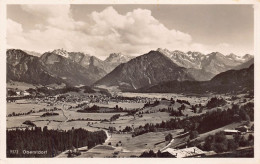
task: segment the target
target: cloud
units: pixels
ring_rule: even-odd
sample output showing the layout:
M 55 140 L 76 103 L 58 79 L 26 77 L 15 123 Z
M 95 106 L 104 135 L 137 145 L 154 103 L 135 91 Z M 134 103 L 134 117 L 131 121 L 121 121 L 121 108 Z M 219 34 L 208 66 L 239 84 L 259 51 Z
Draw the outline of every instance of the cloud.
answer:
M 79 25 L 80 28 L 83 24 L 84 26 L 84 22 L 81 22 L 73 20 L 71 14 L 70 5 L 22 5 L 21 8 L 25 11 L 30 14 L 32 14 L 40 19 L 42 19 L 46 21 L 43 23 L 47 23 L 47 26 L 57 27 L 58 28 L 72 30 L 76 29 Z
M 17 47 L 15 46 L 17 46 L 22 43 L 22 44 L 26 44 L 28 41 L 23 35 L 23 30 L 22 25 L 10 19 L 7 19 L 7 47 L 12 48 L 10 47 L 15 48 Z
M 125 15 L 120 15 L 113 7 L 109 7 L 99 13 L 95 12 L 92 13 L 91 16 L 94 21 L 94 25 L 92 27 L 91 34 L 95 36 L 99 36 L 103 38 L 99 43 L 105 46 L 108 50 L 121 51 L 124 53 L 133 53 L 137 54 L 146 52 L 152 49 L 155 49 L 159 47 L 163 47 L 174 48 L 186 46 L 190 43 L 192 39 L 190 35 L 173 29 L 168 29 L 161 23 L 151 15 L 151 11 L 143 9 L 136 9 L 131 12 L 129 12 Z M 107 36 L 106 39 L 102 37 Z
M 81 21 L 76 21 L 72 16 L 70 5 L 22 5 L 22 9 L 26 12 L 35 16 L 42 20 L 41 24 L 35 24 L 35 29 L 31 30 L 24 30 L 22 25 L 9 18 L 7 22 L 7 41 L 9 46 L 11 47 L 35 51 L 44 52 L 59 48 L 63 48 L 69 51 L 80 51 L 89 53 L 103 59 L 111 53 L 114 52 L 121 52 L 128 55 L 138 55 L 146 53 L 159 47 L 166 48 L 173 50 L 177 49 L 184 51 L 195 50 L 205 52 L 210 51 L 212 47 L 198 43 L 193 43 L 191 35 L 174 29 L 170 29 L 165 26 L 158 20 L 153 17 L 150 10 L 142 9 L 136 9 L 123 15 L 118 13 L 113 7 L 108 7 L 100 12 L 93 12 L 85 17 L 85 19 Z M 220 45 L 224 48 L 227 44 Z

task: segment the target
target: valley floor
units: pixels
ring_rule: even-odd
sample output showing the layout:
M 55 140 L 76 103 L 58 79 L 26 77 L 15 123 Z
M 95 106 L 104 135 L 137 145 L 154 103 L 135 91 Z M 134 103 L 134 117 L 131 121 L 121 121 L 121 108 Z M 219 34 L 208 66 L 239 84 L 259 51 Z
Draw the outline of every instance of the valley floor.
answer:
M 152 124 L 156 125 L 169 120 L 178 118 L 183 119 L 194 116 L 199 116 L 206 113 L 231 108 L 234 103 L 241 105 L 245 104 L 249 102 L 253 102 L 253 98 L 246 98 L 246 95 L 239 95 L 235 100 L 231 100 L 233 95 L 212 95 L 207 97 L 189 96 L 173 94 L 156 94 L 152 97 L 151 95 L 146 97 L 146 94 L 134 94 L 129 97 L 143 97 L 136 101 L 109 101 L 105 103 L 101 101 L 99 102 L 91 102 L 92 98 L 75 102 L 63 100 L 62 101 L 50 98 L 34 99 L 23 99 L 7 103 L 7 130 L 24 129 L 31 126 L 24 122 L 29 121 L 37 127 L 43 127 L 47 126 L 48 129 L 61 130 L 65 130 L 82 128 L 91 131 L 105 130 L 107 137 L 106 141 L 101 145 L 97 145 L 90 149 L 84 147 L 76 148 L 81 154 L 75 157 L 81 158 L 90 157 L 138 157 L 144 152 L 152 150 L 155 152 L 164 151 L 170 148 L 175 149 L 186 147 L 188 142 L 199 142 L 203 143 L 209 135 L 213 135 L 226 129 L 232 130 L 246 124 L 243 122 L 232 123 L 216 129 L 200 134 L 193 139 L 189 139 L 189 135 L 185 135 L 184 129 L 178 129 L 170 130 L 160 129 L 154 132 L 148 132 L 137 136 L 133 136 L 133 131 L 139 127 L 143 127 L 147 124 Z M 205 107 L 212 97 L 222 97 L 227 102 L 224 106 L 212 108 L 210 110 Z M 94 105 L 102 107 L 102 112 L 80 112 L 78 111 Z M 180 116 L 171 115 L 168 110 L 181 108 L 183 106 L 185 107 Z M 56 158 L 63 158 L 68 156 L 69 149 L 57 155 Z M 171 133 L 172 140 L 166 142 L 165 137 Z M 198 109 L 194 113 L 192 106 L 198 105 Z M 178 99 L 189 102 L 187 104 L 176 101 Z M 46 115 L 46 113 L 56 113 L 56 115 Z M 116 115 L 120 116 L 116 119 L 111 119 Z M 159 104 L 151 105 L 158 100 Z M 121 111 L 113 111 L 118 108 L 121 108 Z M 254 125 L 252 121 L 248 127 Z M 173 99 L 176 103 L 171 103 Z M 135 110 L 134 114 L 129 114 Z M 129 126 L 131 130 L 126 130 Z M 107 112 L 111 110 L 113 112 Z

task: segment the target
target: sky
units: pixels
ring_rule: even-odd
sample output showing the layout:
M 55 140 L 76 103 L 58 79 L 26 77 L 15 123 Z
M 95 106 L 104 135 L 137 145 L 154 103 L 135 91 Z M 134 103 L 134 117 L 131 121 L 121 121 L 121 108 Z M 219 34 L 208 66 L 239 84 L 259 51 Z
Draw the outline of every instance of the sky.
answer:
M 198 51 L 205 54 L 217 51 L 226 55 L 232 53 L 242 56 L 248 53 L 253 55 L 254 31 L 254 11 L 252 5 L 146 5 L 54 5 L 7 5 L 7 47 L 39 52 L 42 53 L 56 49 L 62 48 L 68 51 L 83 52 L 105 59 L 111 53 L 121 52 L 122 54 L 136 56 L 141 55 L 157 48 L 166 48 L 170 50 L 191 51 Z

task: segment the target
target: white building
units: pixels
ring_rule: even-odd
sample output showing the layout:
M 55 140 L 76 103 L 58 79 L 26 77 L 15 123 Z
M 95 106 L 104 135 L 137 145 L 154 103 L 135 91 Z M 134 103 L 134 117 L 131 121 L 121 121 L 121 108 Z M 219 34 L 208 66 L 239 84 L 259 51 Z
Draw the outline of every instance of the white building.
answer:
M 169 153 L 177 158 L 193 157 L 194 156 L 201 156 L 206 154 L 207 153 L 203 151 L 196 147 L 188 147 L 190 148 L 178 149 L 168 148 L 161 152 L 165 153 L 163 152 L 167 152 Z
M 236 130 L 229 129 L 225 129 L 225 131 L 224 129 L 225 135 L 231 135 L 236 134 L 240 134 L 240 131 Z

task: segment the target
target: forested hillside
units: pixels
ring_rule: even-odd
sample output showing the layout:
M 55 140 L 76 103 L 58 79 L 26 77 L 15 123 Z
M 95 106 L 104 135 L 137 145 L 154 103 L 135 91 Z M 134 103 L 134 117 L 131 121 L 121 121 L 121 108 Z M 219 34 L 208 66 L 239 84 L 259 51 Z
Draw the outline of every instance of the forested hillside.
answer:
M 17 129 L 15 130 L 6 132 L 7 136 L 7 157 L 53 157 L 66 150 L 86 146 L 89 148 L 91 148 L 98 144 L 102 144 L 107 137 L 104 131 L 89 132 L 89 131 L 82 129 L 74 129 L 66 131 L 54 130 L 49 130 L 45 126 L 42 130 L 40 127 L 36 127 L 30 130 L 29 129 L 21 130 Z M 47 151 L 46 153 L 40 154 L 24 154 L 24 151 Z

